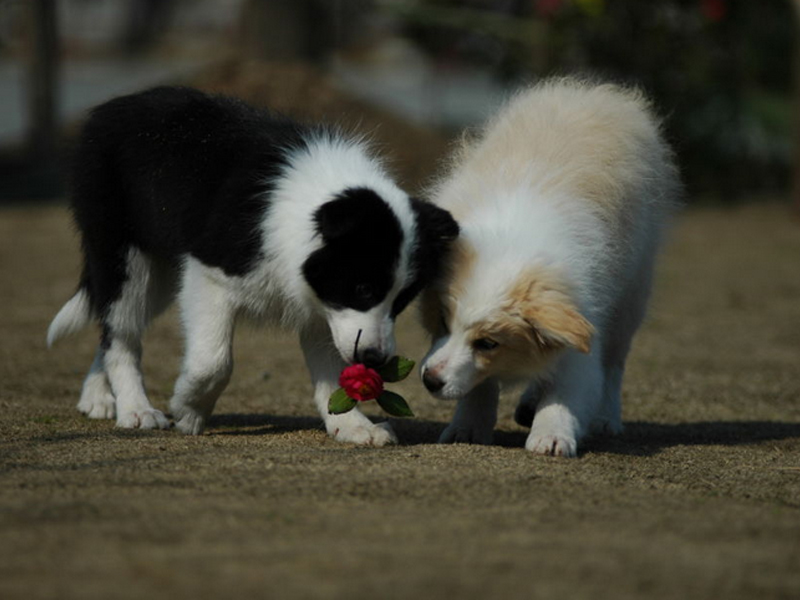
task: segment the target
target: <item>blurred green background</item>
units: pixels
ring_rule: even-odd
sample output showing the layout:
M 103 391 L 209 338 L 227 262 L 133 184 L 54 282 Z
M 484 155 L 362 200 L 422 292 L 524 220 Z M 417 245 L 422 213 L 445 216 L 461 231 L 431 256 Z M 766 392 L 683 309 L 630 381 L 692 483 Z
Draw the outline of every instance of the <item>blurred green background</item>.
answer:
M 160 83 L 184 83 L 240 95 L 250 101 L 315 118 L 342 119 L 371 130 L 380 129 L 382 120 L 392 123 L 382 140 L 400 156 L 400 170 L 410 186 L 422 186 L 447 148 L 429 140 L 448 140 L 467 127 L 478 125 L 517 87 L 552 74 L 580 73 L 641 86 L 655 101 L 682 167 L 690 202 L 735 202 L 763 197 L 790 199 L 795 179 L 795 141 L 800 103 L 796 76 L 799 0 L 222 0 L 0 0 L 0 197 L 15 200 L 63 196 L 69 143 L 87 108 L 108 98 Z M 429 137 L 405 135 L 405 126 Z

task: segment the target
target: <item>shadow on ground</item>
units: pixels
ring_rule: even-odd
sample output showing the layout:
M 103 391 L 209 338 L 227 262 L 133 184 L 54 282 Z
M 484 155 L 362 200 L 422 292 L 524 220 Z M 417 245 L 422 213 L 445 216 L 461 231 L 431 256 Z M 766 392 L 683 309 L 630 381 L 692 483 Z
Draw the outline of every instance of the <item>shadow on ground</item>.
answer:
M 678 446 L 735 446 L 790 439 L 800 439 L 800 424 L 768 421 L 711 421 L 694 423 L 666 424 L 643 422 L 627 422 L 623 433 L 619 436 L 593 439 L 586 445 L 586 451 L 636 456 L 652 456 L 668 448 Z M 280 416 L 261 414 L 230 414 L 211 416 L 208 429 L 215 435 L 236 435 L 257 436 L 309 430 L 322 430 L 323 426 L 320 419 L 312 417 Z M 392 420 L 392 424 L 403 445 L 409 446 L 435 444 L 447 424 L 441 421 L 425 420 Z M 506 431 L 495 431 L 493 445 L 510 448 L 524 448 L 528 430 Z
M 216 435 L 258 436 L 310 430 L 322 430 L 322 420 L 313 417 L 293 416 L 280 416 L 261 414 L 228 413 L 226 414 L 212 415 L 208 422 L 208 431 Z
M 666 424 L 644 422 L 625 422 L 625 430 L 620 436 L 608 438 L 597 438 L 590 441 L 585 449 L 590 452 L 599 452 L 638 456 L 653 456 L 668 448 L 678 446 L 740 446 L 764 442 L 800 438 L 800 424 L 768 421 L 711 421 L 705 422 Z

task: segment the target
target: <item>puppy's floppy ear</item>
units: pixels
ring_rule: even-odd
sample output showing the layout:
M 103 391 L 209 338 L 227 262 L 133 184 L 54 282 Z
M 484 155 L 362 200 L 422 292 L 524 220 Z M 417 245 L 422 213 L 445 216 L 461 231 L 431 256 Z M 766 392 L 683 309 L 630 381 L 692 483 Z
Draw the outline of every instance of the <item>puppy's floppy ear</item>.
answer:
M 572 348 L 587 354 L 590 350 L 594 327 L 579 311 L 568 293 L 559 289 L 559 285 L 541 274 L 533 272 L 522 276 L 510 294 L 508 310 L 512 314 L 516 314 L 524 320 L 528 327 L 532 338 L 542 349 Z
M 589 353 L 591 346 L 591 341 L 595 327 L 572 306 L 567 304 L 553 303 L 554 304 L 540 306 L 533 310 L 531 315 L 526 316 L 526 321 L 533 327 L 537 341 L 543 346 L 573 348 L 583 353 Z
M 460 228 L 449 212 L 431 203 L 413 197 L 410 198 L 412 209 L 416 212 L 418 220 L 420 224 L 420 229 L 433 239 L 444 242 L 449 242 L 454 240 L 459 236 Z

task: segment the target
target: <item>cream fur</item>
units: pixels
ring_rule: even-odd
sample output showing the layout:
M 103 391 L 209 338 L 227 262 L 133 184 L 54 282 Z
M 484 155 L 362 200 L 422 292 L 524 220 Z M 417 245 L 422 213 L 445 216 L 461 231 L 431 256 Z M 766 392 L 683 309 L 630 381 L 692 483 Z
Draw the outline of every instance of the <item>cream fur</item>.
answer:
M 449 332 L 433 325 L 443 319 L 428 313 L 425 322 L 434 335 L 433 345 L 423 364 L 423 377 L 430 390 L 442 384 L 435 395 L 459 400 L 459 409 L 441 441 L 487 441 L 496 416 L 487 406 L 496 406 L 497 382 L 529 381 L 520 406 L 536 413 L 526 447 L 535 453 L 574 456 L 580 439 L 595 426 L 615 432 L 620 430 L 620 386 L 631 339 L 642 319 L 649 294 L 653 264 L 665 224 L 681 190 L 670 150 L 661 137 L 659 123 L 642 93 L 617 86 L 564 78 L 549 80 L 516 94 L 474 140 L 466 140 L 455 156 L 449 173 L 433 188 L 433 201 L 450 211 L 460 223 L 462 251 L 453 253 L 452 276 L 423 302 L 426 312 L 442 310 Z M 499 343 L 496 349 L 476 349 L 476 336 Z

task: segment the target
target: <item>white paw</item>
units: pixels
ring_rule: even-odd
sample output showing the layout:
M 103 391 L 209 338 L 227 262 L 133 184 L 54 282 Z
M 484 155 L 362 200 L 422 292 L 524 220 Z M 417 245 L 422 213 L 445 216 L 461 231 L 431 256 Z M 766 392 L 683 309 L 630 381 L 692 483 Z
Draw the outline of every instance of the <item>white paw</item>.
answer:
M 573 457 L 577 456 L 577 443 L 574 437 L 563 435 L 550 434 L 542 435 L 532 431 L 528 437 L 525 445 L 526 449 L 536 454 L 552 456 Z
M 125 412 L 119 414 L 116 423 L 116 427 L 131 429 L 135 428 L 142 429 L 168 429 L 170 425 L 169 421 L 161 411 L 151 408 Z
M 82 396 L 76 408 L 90 419 L 113 419 L 116 415 L 116 404 L 114 396 L 110 392 L 100 396 L 95 395 L 88 398 L 86 394 L 82 394 Z
M 204 431 L 206 422 L 206 416 L 188 407 L 184 407 L 175 415 L 175 427 L 184 434 L 193 435 L 199 435 Z
M 464 425 L 455 423 L 450 423 L 440 436 L 438 440 L 439 444 L 458 443 L 489 445 L 492 443 L 493 435 L 492 429 L 481 427 Z
M 77 405 L 77 409 L 83 414 L 92 419 L 113 419 L 116 415 L 116 402 L 103 373 L 90 376 L 85 382 L 83 386 L 80 399 Z
M 369 445 L 379 447 L 398 443 L 398 439 L 391 426 L 386 422 L 375 424 L 371 422 L 365 417 L 364 421 L 355 423 L 349 422 L 342 422 L 337 424 L 333 429 L 329 429 L 329 432 L 336 441 L 356 444 L 361 445 Z

